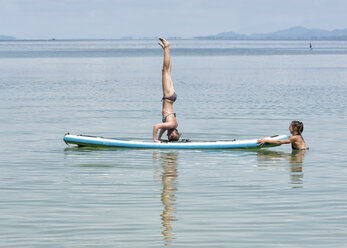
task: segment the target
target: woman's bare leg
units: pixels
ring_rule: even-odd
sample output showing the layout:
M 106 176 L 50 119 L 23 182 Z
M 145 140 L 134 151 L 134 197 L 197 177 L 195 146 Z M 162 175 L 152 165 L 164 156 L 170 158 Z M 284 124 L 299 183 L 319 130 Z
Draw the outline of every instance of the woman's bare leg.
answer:
M 162 72 L 162 82 L 163 96 L 165 97 L 169 97 L 173 95 L 175 91 L 174 90 L 173 83 L 171 77 L 171 69 L 170 50 L 170 44 L 165 39 L 161 38 L 159 38 L 160 42 L 158 44 L 163 48 L 164 52 L 164 58 Z

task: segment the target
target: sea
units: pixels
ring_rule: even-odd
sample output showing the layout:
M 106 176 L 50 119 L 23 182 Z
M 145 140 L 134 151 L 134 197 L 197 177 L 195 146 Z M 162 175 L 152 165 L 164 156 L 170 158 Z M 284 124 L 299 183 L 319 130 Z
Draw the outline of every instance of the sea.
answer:
M 273 148 L 244 150 L 180 150 L 81 148 L 63 143 L 65 133 L 151 140 L 153 125 L 161 122 L 161 70 L 164 53 L 155 40 L 16 40 L 0 42 L 0 247 L 62 247 L 66 248 L 103 247 L 236 247 L 240 248 L 249 247 L 347 247 L 347 41 L 271 40 L 171 40 L 172 76 L 178 98 L 174 105 L 182 138 L 194 141 L 207 141 L 258 138 L 289 133 L 288 128 L 293 119 L 304 122 L 303 137 L 310 148 L 309 152 L 294 152 L 289 144 Z

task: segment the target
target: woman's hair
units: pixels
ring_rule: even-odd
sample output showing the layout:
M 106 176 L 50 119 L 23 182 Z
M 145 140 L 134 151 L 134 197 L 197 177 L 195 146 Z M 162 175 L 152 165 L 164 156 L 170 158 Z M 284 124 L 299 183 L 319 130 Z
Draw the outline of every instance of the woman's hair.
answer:
M 303 132 L 304 128 L 304 126 L 302 122 L 298 121 L 292 121 L 291 124 L 295 131 L 296 131 L 300 134 Z
M 168 130 L 168 140 L 171 141 L 178 141 L 181 135 L 178 131 L 177 129 L 172 129 Z M 176 131 L 177 135 L 173 136 L 170 135 L 174 132 Z

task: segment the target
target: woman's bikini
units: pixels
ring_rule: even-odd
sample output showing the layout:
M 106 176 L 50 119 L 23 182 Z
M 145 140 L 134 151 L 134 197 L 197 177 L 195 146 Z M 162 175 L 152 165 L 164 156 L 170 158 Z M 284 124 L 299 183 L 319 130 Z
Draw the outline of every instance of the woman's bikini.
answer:
M 172 95 L 169 97 L 164 97 L 163 96 L 162 101 L 164 100 L 168 100 L 172 102 L 175 102 L 177 98 L 177 95 L 174 91 L 173 95 Z
M 305 150 L 309 150 L 309 147 L 301 149 L 299 149 L 295 148 L 293 144 L 292 145 L 292 150 L 298 150 L 296 151 Z
M 162 122 L 166 122 L 166 118 L 171 115 L 175 115 L 173 116 L 176 117 L 176 113 L 170 113 L 162 117 Z

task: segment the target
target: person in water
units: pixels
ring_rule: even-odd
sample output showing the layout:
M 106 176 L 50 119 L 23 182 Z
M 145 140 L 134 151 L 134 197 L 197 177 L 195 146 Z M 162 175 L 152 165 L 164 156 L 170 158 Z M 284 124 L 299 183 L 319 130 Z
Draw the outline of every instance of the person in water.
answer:
M 282 140 L 272 140 L 264 138 L 258 140 L 259 145 L 262 146 L 266 143 L 281 145 L 284 144 L 291 144 L 293 150 L 307 150 L 309 149 L 306 144 L 302 136 L 302 134 L 304 127 L 302 122 L 298 121 L 292 121 L 289 127 L 289 130 L 292 135 L 290 138 Z
M 164 56 L 162 72 L 162 87 L 163 91 L 162 106 L 162 123 L 154 125 L 153 130 L 153 140 L 156 142 L 160 142 L 164 141 L 161 138 L 163 134 L 167 131 L 168 141 L 178 141 L 181 135 L 177 130 L 178 124 L 176 118 L 176 114 L 173 110 L 173 104 L 176 100 L 177 96 L 174 89 L 173 84 L 171 77 L 171 71 L 170 48 L 170 43 L 163 38 L 159 38 L 160 42 L 157 43 L 163 48 L 164 52 Z M 160 130 L 158 137 L 157 136 L 158 130 Z

